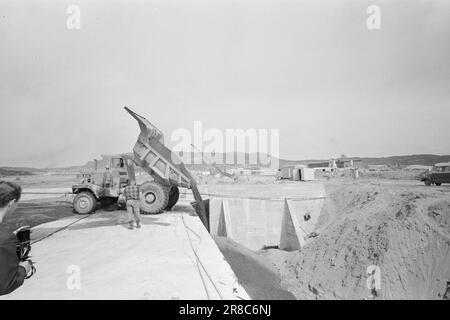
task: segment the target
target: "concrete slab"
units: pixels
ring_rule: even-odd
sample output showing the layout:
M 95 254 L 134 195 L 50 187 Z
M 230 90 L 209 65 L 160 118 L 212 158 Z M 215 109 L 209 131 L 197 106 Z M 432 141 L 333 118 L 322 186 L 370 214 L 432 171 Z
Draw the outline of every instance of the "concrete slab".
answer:
M 32 252 L 33 259 L 36 263 L 37 273 L 22 286 L 9 295 L 0 297 L 0 299 L 250 299 L 214 242 L 197 217 L 185 212 L 176 212 L 150 216 L 143 216 L 141 229 L 130 230 L 126 228 L 125 212 L 100 212 L 79 221 L 74 218 L 64 219 L 35 227 L 34 234 L 47 235 L 69 224 L 70 226 L 33 245 Z

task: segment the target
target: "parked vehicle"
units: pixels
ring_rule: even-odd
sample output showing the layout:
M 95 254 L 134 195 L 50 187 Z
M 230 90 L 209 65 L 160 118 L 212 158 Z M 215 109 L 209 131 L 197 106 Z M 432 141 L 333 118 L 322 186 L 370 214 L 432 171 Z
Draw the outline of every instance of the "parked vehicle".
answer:
M 439 186 L 443 183 L 450 183 L 450 163 L 439 163 L 434 165 L 432 171 L 423 175 L 420 180 L 424 182 L 425 185 L 429 186 L 433 184 L 437 186 Z
M 179 187 L 191 189 L 198 206 L 197 213 L 206 227 L 207 225 L 205 207 L 195 180 L 182 161 L 165 146 L 163 133 L 146 119 L 125 107 L 126 111 L 137 120 L 141 131 L 134 147 L 132 156 L 122 155 L 111 157 L 108 170 L 112 177 L 107 179 L 111 181 L 106 184 L 104 179 L 105 171 L 97 171 L 92 173 L 79 175 L 83 178 L 80 183 L 72 186 L 73 193 L 76 194 L 73 204 L 76 212 L 80 214 L 88 214 L 94 211 L 99 203 L 107 205 L 116 203 L 120 205 L 125 203 L 120 190 L 131 181 L 136 181 L 134 165 L 140 167 L 147 173 L 149 180 L 139 185 L 142 196 L 140 200 L 140 207 L 143 214 L 158 214 L 173 207 L 179 199 Z

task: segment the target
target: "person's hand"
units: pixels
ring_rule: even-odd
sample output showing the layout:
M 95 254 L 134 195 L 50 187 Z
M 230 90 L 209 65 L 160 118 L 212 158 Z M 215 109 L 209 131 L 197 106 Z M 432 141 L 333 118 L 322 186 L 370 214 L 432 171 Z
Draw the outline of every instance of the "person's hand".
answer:
M 31 263 L 29 260 L 25 260 L 27 261 L 20 262 L 19 265 L 20 266 L 24 267 L 26 271 L 26 275 L 28 275 L 31 271 L 32 264 Z

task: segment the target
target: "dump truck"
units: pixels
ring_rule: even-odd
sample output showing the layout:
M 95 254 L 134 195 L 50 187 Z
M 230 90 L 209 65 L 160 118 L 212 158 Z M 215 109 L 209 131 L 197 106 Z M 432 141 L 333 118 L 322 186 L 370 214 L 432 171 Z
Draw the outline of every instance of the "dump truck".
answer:
M 121 155 L 110 157 L 109 170 L 112 177 L 111 183 L 105 184 L 104 177 L 105 173 L 98 174 L 84 175 L 83 181 L 72 186 L 72 190 L 75 195 L 73 203 L 75 212 L 82 214 L 93 213 L 99 204 L 107 205 L 115 203 L 122 207 L 125 202 L 122 192 L 123 187 L 133 181 L 137 182 L 134 166 L 138 166 L 147 174 L 148 180 L 139 185 L 141 193 L 140 206 L 142 214 L 157 214 L 170 209 L 176 204 L 179 198 L 179 187 L 191 189 L 195 200 L 195 208 L 204 225 L 208 228 L 208 222 L 206 218 L 205 206 L 198 189 L 196 181 L 179 157 L 164 145 L 164 135 L 160 130 L 144 117 L 125 107 L 126 111 L 137 121 L 141 131 L 135 144 L 132 155 Z
M 420 179 L 425 185 L 429 186 L 433 184 L 437 186 L 439 186 L 443 183 L 450 183 L 450 162 L 446 163 L 438 163 L 434 165 L 432 171 L 421 175 Z

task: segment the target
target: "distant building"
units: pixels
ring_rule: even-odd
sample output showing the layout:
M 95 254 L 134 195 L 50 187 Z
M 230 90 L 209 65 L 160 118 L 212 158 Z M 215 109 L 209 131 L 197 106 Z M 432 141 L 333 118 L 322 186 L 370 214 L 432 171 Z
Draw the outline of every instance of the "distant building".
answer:
M 293 165 L 288 165 L 290 166 L 285 166 L 281 168 L 280 169 L 280 179 L 293 179 L 295 166 Z
M 279 177 L 281 179 L 287 179 L 299 181 L 307 181 L 314 180 L 314 169 L 312 168 L 308 168 L 307 166 L 303 165 L 293 165 L 289 166 L 281 167 Z

